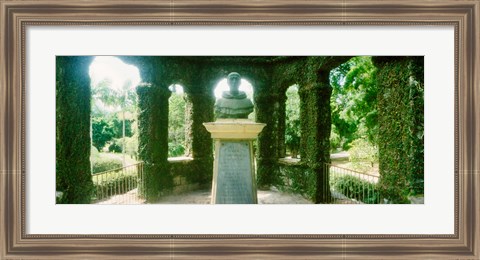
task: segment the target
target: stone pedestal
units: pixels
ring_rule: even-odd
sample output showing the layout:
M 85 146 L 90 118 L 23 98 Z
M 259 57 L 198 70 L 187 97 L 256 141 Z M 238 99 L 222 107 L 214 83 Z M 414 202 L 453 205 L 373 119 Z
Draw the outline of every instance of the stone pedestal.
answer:
M 218 119 L 217 121 L 203 124 L 210 133 L 215 142 L 215 149 L 214 170 L 212 186 L 212 204 L 257 204 L 257 195 L 255 179 L 255 163 L 253 153 L 253 142 L 266 124 L 256 123 L 247 119 Z

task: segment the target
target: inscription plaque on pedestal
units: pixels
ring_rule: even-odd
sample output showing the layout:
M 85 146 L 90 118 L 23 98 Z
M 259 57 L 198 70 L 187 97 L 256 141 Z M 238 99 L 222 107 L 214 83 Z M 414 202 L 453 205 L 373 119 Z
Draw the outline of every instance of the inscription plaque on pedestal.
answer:
M 235 142 L 225 141 L 220 141 L 219 145 L 218 162 L 218 171 L 216 181 L 216 185 L 215 204 L 249 204 L 256 203 L 256 193 L 253 189 L 254 185 L 253 180 L 254 180 L 250 148 L 250 141 L 239 141 Z
M 247 119 L 219 119 L 214 122 L 203 123 L 215 141 L 215 149 L 214 170 L 212 184 L 212 204 L 257 204 L 257 192 L 256 188 L 254 159 L 252 142 L 262 130 L 265 124 L 257 123 Z

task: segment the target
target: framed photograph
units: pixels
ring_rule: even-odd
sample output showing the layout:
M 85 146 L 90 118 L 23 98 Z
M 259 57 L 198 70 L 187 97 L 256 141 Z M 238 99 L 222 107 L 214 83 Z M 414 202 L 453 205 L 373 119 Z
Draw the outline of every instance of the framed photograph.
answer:
M 150 259 L 232 259 L 433 258 L 475 259 L 479 257 L 479 120 L 479 1 L 271 1 L 253 2 L 151 1 L 113 2 L 4 1 L 0 1 L 1 18 L 0 143 L 0 224 L 0 259 Z

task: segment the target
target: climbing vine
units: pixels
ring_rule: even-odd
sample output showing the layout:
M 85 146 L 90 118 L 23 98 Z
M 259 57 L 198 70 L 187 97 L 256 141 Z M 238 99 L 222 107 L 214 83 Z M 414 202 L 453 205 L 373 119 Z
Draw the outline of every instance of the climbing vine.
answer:
M 90 112 L 91 108 L 90 103 L 91 96 L 90 81 L 88 77 L 88 69 L 91 59 L 88 57 L 66 56 L 57 56 L 56 59 L 56 191 L 63 194 L 57 202 L 64 204 L 85 204 L 90 203 L 93 193 L 93 183 L 91 177 L 90 158 Z
M 139 157 L 144 163 L 144 172 L 143 176 L 144 190 L 140 191 L 148 201 L 153 201 L 157 199 L 161 196 L 171 191 L 173 184 L 173 179 L 169 173 L 168 154 L 168 99 L 171 92 L 159 85 L 145 85 L 137 87 L 137 93 L 139 97 L 139 114 L 138 118 L 139 122 Z
M 211 138 L 201 123 L 213 120 L 213 87 L 217 81 L 232 71 L 237 71 L 250 81 L 255 89 L 255 108 L 257 112 L 256 121 L 268 124 L 258 138 L 257 155 L 257 182 L 260 188 L 279 184 L 282 178 L 277 159 L 283 146 L 278 141 L 283 139 L 276 136 L 282 128 L 279 124 L 285 120 L 279 109 L 284 104 L 286 88 L 298 83 L 300 98 L 300 127 L 301 131 L 300 150 L 302 165 L 310 175 L 298 177 L 296 189 L 315 198 L 315 202 L 326 202 L 328 195 L 328 170 L 323 168 L 329 161 L 330 152 L 331 115 L 330 100 L 332 89 L 329 84 L 329 71 L 350 58 L 346 57 L 212 57 L 146 57 L 137 59 L 144 68 L 142 78 L 153 85 L 138 86 L 139 106 L 139 158 L 145 162 L 144 175 L 146 186 L 143 191 L 148 200 L 153 200 L 171 190 L 174 185 L 168 162 L 168 85 L 175 83 L 184 85 L 189 98 L 186 112 L 191 113 L 192 119 L 186 127 L 190 143 L 187 152 L 195 158 L 191 169 L 197 172 L 194 178 L 202 184 L 210 183 L 213 159 Z M 423 194 L 423 57 L 379 57 L 373 59 L 377 68 L 378 101 L 380 168 L 381 175 L 380 187 L 383 197 L 392 202 L 406 203 L 409 195 Z M 65 193 L 60 203 L 88 203 L 92 195 L 93 187 L 91 179 L 89 158 L 90 150 L 89 134 L 90 108 L 90 91 L 88 75 L 89 57 L 61 57 L 57 58 L 56 98 L 57 191 Z M 303 180 L 313 181 L 307 184 Z
M 424 184 L 424 103 L 423 57 L 383 57 L 374 59 L 375 64 L 379 67 L 377 79 L 378 88 L 379 134 L 378 138 L 380 171 L 381 176 L 379 185 L 383 197 L 392 203 L 408 203 L 408 196 L 412 195 L 423 194 Z

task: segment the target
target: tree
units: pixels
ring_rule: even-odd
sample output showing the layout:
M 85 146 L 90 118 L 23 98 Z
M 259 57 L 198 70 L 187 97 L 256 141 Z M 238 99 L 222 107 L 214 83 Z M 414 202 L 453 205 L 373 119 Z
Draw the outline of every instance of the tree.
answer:
M 127 118 L 130 118 L 126 116 L 124 121 L 122 117 L 124 113 L 118 113 L 113 116 L 111 116 L 110 123 L 111 121 L 114 133 L 114 138 L 122 138 L 123 136 L 123 124 L 125 124 L 125 137 L 131 137 L 133 134 L 132 123 L 133 125 L 133 120 Z
M 111 87 L 113 81 L 109 78 L 105 78 L 92 86 L 92 100 L 97 102 L 92 102 L 92 105 L 95 111 L 101 114 L 105 113 L 106 111 L 110 112 L 115 110 L 119 110 L 119 107 L 121 103 L 121 95 L 115 91 Z
M 300 104 L 300 99 L 298 93 L 298 86 L 295 85 L 288 88 L 286 92 L 286 102 L 285 104 L 286 108 L 285 139 L 285 143 L 287 147 L 290 151 L 292 158 L 297 158 L 299 150 L 300 142 L 300 110 L 299 112 Z
M 125 154 L 126 146 L 126 137 L 131 137 L 133 134 L 131 126 L 135 117 L 135 109 L 137 101 L 136 99 L 136 95 L 132 89 L 132 80 L 126 80 L 122 85 L 121 89 L 115 90 L 112 87 L 112 80 L 109 78 L 104 78 L 92 87 L 92 94 L 93 100 L 92 105 L 93 115 L 104 120 L 109 122 L 111 129 L 108 133 L 103 131 L 101 126 L 97 126 L 97 129 L 93 129 L 94 122 L 92 120 L 92 141 L 98 145 L 104 145 L 101 147 L 95 146 L 100 149 L 108 142 L 112 141 L 111 145 L 114 151 L 118 151 L 119 144 L 117 142 L 113 142 L 113 138 L 121 139 L 121 151 Z M 113 116 L 110 115 L 116 111 L 121 111 L 121 113 Z M 113 136 L 109 135 L 113 131 Z
M 174 92 L 169 99 L 169 121 L 168 125 L 169 133 L 169 157 L 182 156 L 185 151 L 185 105 L 186 105 L 183 93 Z M 175 91 L 175 88 L 172 90 Z
M 331 71 L 330 76 L 331 85 L 333 89 L 331 98 L 332 116 L 332 123 L 335 127 L 334 129 L 341 138 L 343 148 L 347 149 L 352 141 L 359 138 L 367 138 L 371 144 L 376 145 L 378 132 L 377 113 L 377 86 L 375 82 L 376 69 L 373 64 L 370 56 L 355 57 Z
M 100 152 L 104 146 L 105 146 L 107 142 L 111 141 L 115 135 L 113 127 L 110 121 L 102 117 L 92 117 L 91 121 L 92 127 L 92 143 Z

